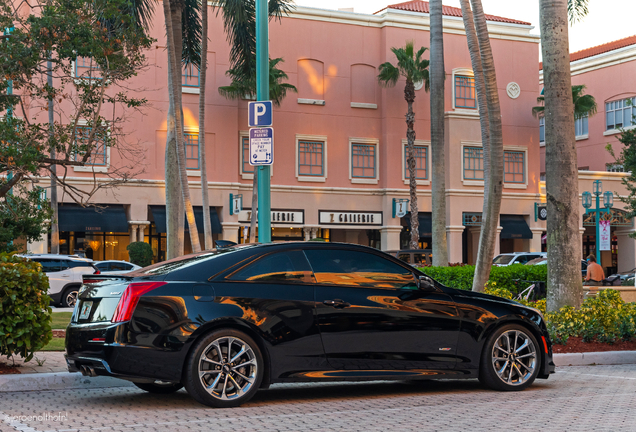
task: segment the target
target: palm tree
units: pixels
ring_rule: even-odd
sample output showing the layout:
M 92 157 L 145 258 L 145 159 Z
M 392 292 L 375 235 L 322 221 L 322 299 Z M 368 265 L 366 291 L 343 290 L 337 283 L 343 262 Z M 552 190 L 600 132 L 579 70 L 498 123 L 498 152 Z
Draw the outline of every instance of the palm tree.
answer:
M 433 170 L 432 175 L 432 234 L 433 266 L 448 266 L 448 250 L 446 234 L 445 158 L 444 127 L 444 82 L 445 78 L 443 44 L 442 0 L 430 0 L 430 54 L 431 64 L 430 68 L 431 94 L 430 98 L 431 116 L 431 141 Z
M 421 47 L 415 54 L 413 41 L 408 41 L 404 48 L 391 48 L 398 61 L 396 66 L 388 61 L 380 65 L 378 79 L 381 86 L 388 87 L 394 87 L 401 75 L 406 81 L 404 95 L 408 107 L 406 116 L 408 152 L 407 164 L 409 169 L 409 182 L 411 214 L 411 230 L 410 249 L 419 249 L 419 226 L 415 169 L 414 144 L 416 136 L 413 128 L 415 119 L 413 104 L 415 97 L 414 83 L 424 81 L 427 92 L 429 88 L 429 61 L 421 58 L 427 48 Z
M 201 16 L 202 28 L 200 64 L 199 72 L 200 78 L 199 85 L 200 89 L 199 102 L 199 149 L 201 177 L 202 201 L 204 229 L 204 241 L 205 249 L 209 250 L 214 248 L 209 207 L 210 208 L 208 190 L 205 138 L 205 116 L 207 57 L 208 35 L 208 6 L 207 1 L 201 1 Z
M 219 0 L 217 4 L 219 8 L 217 12 L 222 11 L 225 31 L 227 35 L 227 40 L 231 44 L 230 59 L 230 68 L 226 73 L 232 80 L 232 85 L 219 88 L 219 94 L 230 99 L 236 99 L 256 94 L 256 41 L 255 0 Z M 269 78 L 270 98 L 278 107 L 288 90 L 296 91 L 296 87 L 280 82 L 288 76 L 275 66 L 282 61 L 281 57 L 276 59 L 269 59 Z M 269 18 L 280 20 L 283 15 L 287 15 L 293 4 L 293 0 L 269 0 L 268 5 Z M 257 175 L 254 171 L 252 190 L 252 213 L 249 242 L 255 242 L 258 202 L 257 197 Z
M 596 114 L 597 110 L 597 105 L 595 99 L 592 95 L 584 94 L 586 86 L 584 85 L 572 85 L 572 98 L 574 106 L 574 115 L 575 119 L 578 119 Z M 541 105 L 532 108 L 532 114 L 536 117 L 543 117 L 545 109 L 544 102 L 545 104 L 545 97 L 542 93 L 537 99 L 537 102 L 541 104 Z
M 547 311 L 555 311 L 566 305 L 577 307 L 581 304 L 581 293 L 579 229 L 580 225 L 577 158 L 574 127 L 575 113 L 572 92 L 568 40 L 568 15 L 571 21 L 576 21 L 587 13 L 587 0 L 540 0 L 540 20 L 545 102 L 546 180 L 547 212 L 548 284 Z
M 489 277 L 496 245 L 503 184 L 503 141 L 501 115 L 493 56 L 484 11 L 480 0 L 471 0 L 472 10 L 467 0 L 460 0 L 470 56 L 474 75 L 479 109 L 484 163 L 484 199 L 482 213 L 482 221 L 476 266 L 472 289 L 476 291 L 483 291 Z

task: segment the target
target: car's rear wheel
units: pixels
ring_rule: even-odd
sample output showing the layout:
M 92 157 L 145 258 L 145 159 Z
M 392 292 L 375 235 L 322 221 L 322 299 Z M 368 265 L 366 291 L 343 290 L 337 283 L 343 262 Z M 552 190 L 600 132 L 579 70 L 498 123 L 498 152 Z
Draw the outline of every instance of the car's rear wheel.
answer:
M 222 408 L 239 406 L 252 398 L 257 391 L 262 380 L 264 369 L 263 357 L 258 346 L 252 338 L 242 332 L 232 329 L 222 329 L 211 332 L 197 342 L 190 355 L 186 364 L 184 384 L 187 391 L 197 401 L 205 405 Z
M 150 393 L 159 394 L 170 394 L 179 390 L 184 386 L 180 383 L 163 383 L 159 384 L 155 383 L 139 383 L 135 382 L 134 385 L 141 389 Z
M 507 391 L 523 390 L 532 384 L 538 375 L 540 364 L 539 346 L 536 339 L 529 330 L 522 326 L 514 324 L 510 324 L 497 329 L 487 340 L 482 353 L 479 378 L 482 383 L 493 389 Z
M 74 308 L 77 301 L 79 287 L 75 286 L 76 287 L 70 287 L 65 289 L 63 294 L 61 298 L 61 307 L 67 307 Z

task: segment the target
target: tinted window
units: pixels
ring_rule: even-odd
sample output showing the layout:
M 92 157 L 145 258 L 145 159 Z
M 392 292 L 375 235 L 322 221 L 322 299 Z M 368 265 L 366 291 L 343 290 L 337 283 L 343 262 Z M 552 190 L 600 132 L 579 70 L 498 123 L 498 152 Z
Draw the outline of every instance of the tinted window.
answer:
M 306 250 L 305 253 L 313 269 L 315 277 L 318 283 L 381 288 L 400 288 L 416 284 L 413 273 L 399 265 L 389 260 L 374 254 L 364 252 L 347 250 Z
M 400 254 L 397 258 L 406 263 L 410 263 L 410 254 L 406 253 L 404 254 Z
M 228 279 L 237 281 L 280 282 L 314 282 L 311 274 L 311 270 L 304 256 L 301 251 L 286 251 L 282 252 L 269 254 L 262 257 L 231 274 Z
M 104 271 L 109 271 L 110 266 L 109 263 L 101 262 L 103 263 L 96 263 L 95 265 L 99 270 L 103 272 Z
M 507 264 L 512 260 L 514 256 L 512 255 L 500 255 L 494 259 L 493 262 L 494 264 L 498 264 L 503 265 Z
M 413 263 L 416 265 L 425 265 L 426 263 L 426 255 L 423 253 L 414 253 L 414 258 Z
M 525 255 L 521 255 L 523 256 L 519 256 L 515 259 L 514 263 L 519 264 L 525 264 L 529 259 L 529 257 Z
M 91 268 L 93 267 L 90 262 L 78 261 L 65 261 L 63 262 L 69 266 L 67 267 L 74 268 Z
M 125 263 L 113 262 L 114 263 L 110 263 L 110 270 L 113 271 L 126 271 L 131 269 L 132 267 L 133 266 Z
M 34 259 L 33 261 L 39 262 L 42 266 L 42 271 L 46 273 L 52 272 L 56 272 L 61 271 L 60 261 L 58 260 L 42 259 Z

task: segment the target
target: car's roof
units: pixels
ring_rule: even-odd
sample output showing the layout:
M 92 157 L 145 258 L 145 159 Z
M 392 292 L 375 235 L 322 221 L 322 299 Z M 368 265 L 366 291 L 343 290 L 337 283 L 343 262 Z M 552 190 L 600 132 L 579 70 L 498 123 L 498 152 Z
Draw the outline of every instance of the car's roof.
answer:
M 94 261 L 97 263 L 124 263 L 134 265 L 133 263 L 123 260 L 104 260 L 102 261 Z
M 51 254 L 19 254 L 19 256 L 26 258 L 40 258 L 65 259 L 76 260 L 80 261 L 93 262 L 93 260 L 86 258 L 80 257 L 76 255 Z

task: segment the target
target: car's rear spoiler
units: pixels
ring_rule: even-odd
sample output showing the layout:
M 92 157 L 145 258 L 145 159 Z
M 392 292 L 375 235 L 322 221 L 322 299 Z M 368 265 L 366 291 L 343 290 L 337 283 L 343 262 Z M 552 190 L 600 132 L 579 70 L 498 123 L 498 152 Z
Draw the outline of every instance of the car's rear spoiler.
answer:
M 86 274 L 82 275 L 82 284 L 92 284 L 101 282 L 107 280 L 111 280 L 122 279 L 127 280 L 132 279 L 132 276 L 128 276 L 119 274 Z

